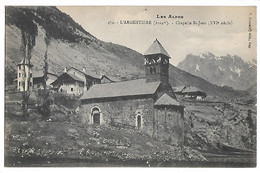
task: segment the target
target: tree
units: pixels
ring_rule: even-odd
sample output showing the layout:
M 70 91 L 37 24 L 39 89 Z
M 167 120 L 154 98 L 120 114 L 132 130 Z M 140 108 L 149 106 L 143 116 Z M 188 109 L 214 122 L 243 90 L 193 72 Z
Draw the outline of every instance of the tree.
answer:
M 44 74 L 43 79 L 43 87 L 44 87 L 43 91 L 39 93 L 38 98 L 40 103 L 39 104 L 37 108 L 39 113 L 46 118 L 48 118 L 49 117 L 51 112 L 50 107 L 51 101 L 49 97 L 50 95 L 49 90 L 47 90 L 47 83 L 46 83 L 48 79 L 48 50 L 50 43 L 50 37 L 48 32 L 46 31 L 45 41 L 46 45 L 46 49 L 44 57 L 44 65 L 43 70 Z
M 31 35 L 31 34 L 23 30 L 22 29 L 21 47 L 21 49 L 23 53 L 23 57 L 24 57 L 22 65 L 23 65 L 23 74 L 22 79 L 23 77 L 22 84 L 23 88 L 22 97 L 22 106 L 23 116 L 27 117 L 29 115 L 28 112 L 28 103 L 30 95 L 30 84 L 29 86 L 30 80 L 29 70 L 28 68 L 28 73 L 26 76 L 26 70 L 25 66 L 27 63 L 30 68 L 31 66 L 31 55 L 33 48 L 35 45 L 35 35 Z M 26 85 L 27 83 L 27 87 L 26 89 Z

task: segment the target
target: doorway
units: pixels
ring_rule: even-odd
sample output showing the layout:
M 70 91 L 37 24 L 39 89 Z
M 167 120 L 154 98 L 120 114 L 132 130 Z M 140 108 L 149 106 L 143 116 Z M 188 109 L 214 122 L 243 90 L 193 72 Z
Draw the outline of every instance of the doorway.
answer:
M 95 107 L 95 108 L 92 109 L 92 112 L 93 124 L 100 125 L 100 110 L 99 109 Z

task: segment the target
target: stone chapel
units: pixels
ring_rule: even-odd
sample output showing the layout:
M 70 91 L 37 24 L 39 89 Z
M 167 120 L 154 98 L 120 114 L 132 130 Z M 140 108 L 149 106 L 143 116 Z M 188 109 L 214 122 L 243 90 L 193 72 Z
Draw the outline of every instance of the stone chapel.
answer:
M 177 100 L 169 83 L 169 59 L 171 58 L 160 42 L 156 39 L 144 54 L 144 60 L 145 78 L 142 79 L 123 81 L 113 83 L 99 84 L 93 85 L 81 98 L 80 114 L 82 117 L 82 121 L 89 124 L 102 125 L 104 124 L 109 125 L 119 125 L 128 128 L 133 128 L 141 131 L 158 140 L 167 141 L 175 145 L 180 145 L 183 143 L 184 133 L 184 107 Z

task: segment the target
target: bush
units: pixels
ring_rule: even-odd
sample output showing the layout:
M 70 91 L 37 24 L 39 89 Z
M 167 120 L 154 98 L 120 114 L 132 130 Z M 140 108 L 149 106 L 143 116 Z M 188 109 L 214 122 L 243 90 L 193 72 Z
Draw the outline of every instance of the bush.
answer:
M 53 95 L 54 103 L 55 104 L 59 106 L 61 105 L 71 109 L 74 109 L 80 105 L 80 101 L 78 97 L 74 96 L 66 95 L 58 93 L 54 93 Z
M 37 106 L 36 106 L 38 111 L 43 117 L 48 118 L 50 117 L 51 110 L 50 109 L 50 105 L 53 104 L 53 100 L 50 95 L 50 93 L 47 89 L 46 91 L 42 90 L 38 90 L 38 95 Z

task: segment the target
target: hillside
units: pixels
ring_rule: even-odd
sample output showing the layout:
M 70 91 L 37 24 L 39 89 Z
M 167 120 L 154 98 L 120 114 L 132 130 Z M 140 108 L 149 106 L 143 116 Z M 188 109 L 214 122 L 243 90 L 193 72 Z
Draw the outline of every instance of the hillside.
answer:
M 178 68 L 179 68 L 197 76 L 201 77 L 214 84 L 221 86 L 229 86 L 235 89 L 246 90 L 251 86 L 256 85 L 256 78 L 257 72 L 256 61 L 254 58 L 252 62 L 245 62 L 241 57 L 234 55 L 235 56 L 228 55 L 219 57 L 209 52 L 198 55 L 188 54 L 183 61 L 178 64 Z
M 18 99 L 21 94 L 17 93 L 13 95 L 6 96 L 5 123 L 5 166 L 11 167 L 31 166 L 29 167 L 58 166 L 64 167 L 73 166 L 89 166 L 93 167 L 98 166 L 106 167 L 115 166 L 140 166 L 144 167 L 153 166 L 163 166 L 167 163 L 175 164 L 181 162 L 198 161 L 202 163 L 207 161 L 203 155 L 195 149 L 187 146 L 182 147 L 178 146 L 173 146 L 164 141 L 157 141 L 136 129 L 125 129 L 118 126 L 106 125 L 99 126 L 82 123 L 81 116 L 75 111 L 67 107 L 62 104 L 64 97 L 57 102 L 58 97 L 53 96 L 56 98 L 55 104 L 51 105 L 51 116 L 46 119 L 39 114 L 35 106 L 30 106 L 30 117 L 26 118 L 22 117 L 21 104 L 22 100 Z M 75 100 L 70 99 L 70 106 L 75 104 Z M 36 102 L 33 98 L 31 102 Z
M 60 11 L 55 7 L 6 7 L 6 55 L 5 60 L 6 84 L 9 85 L 16 77 L 16 64 L 22 60 L 22 53 L 20 49 L 21 45 L 21 30 L 26 31 L 35 36 L 35 46 L 33 49 L 31 61 L 35 68 L 42 68 L 43 64 L 43 59 L 46 48 L 45 42 L 46 32 L 50 34 L 50 44 L 48 54 L 50 70 L 60 74 L 65 67 L 73 66 L 80 69 L 84 67 L 93 72 L 103 74 L 123 80 L 139 78 L 144 77 L 144 72 L 143 57 L 140 53 L 123 46 L 111 43 L 104 42 L 98 39 L 86 31 L 78 24 L 74 22 L 70 16 Z M 247 92 L 235 91 L 231 88 L 223 87 L 219 87 L 210 83 L 203 79 L 181 70 L 171 65 L 170 68 L 170 83 L 174 86 L 187 85 L 191 85 L 203 90 L 209 95 L 223 97 L 236 97 L 247 95 Z
M 255 103 L 247 103 L 247 100 L 236 100 L 237 104 L 232 100 L 226 99 L 225 102 L 208 101 L 204 102 L 194 101 L 189 101 L 180 99 L 182 105 L 186 106 L 184 115 L 185 123 L 184 146 L 175 146 L 169 145 L 169 141 L 157 141 L 135 129 L 126 129 L 119 126 L 107 125 L 98 126 L 82 123 L 81 117 L 75 109 L 77 100 L 53 93 L 54 104 L 51 105 L 51 116 L 47 118 L 40 115 L 37 110 L 36 104 L 30 105 L 30 117 L 22 117 L 21 101 L 21 93 L 10 93 L 6 95 L 5 116 L 5 166 L 19 167 L 23 166 L 27 167 L 58 166 L 64 167 L 73 166 L 89 166 L 93 167 L 98 166 L 106 167 L 111 166 L 169 166 L 191 166 L 214 167 L 219 166 L 232 167 L 255 166 L 256 142 L 256 110 Z M 38 97 L 31 95 L 31 102 L 36 103 Z M 250 115 L 248 109 L 252 110 Z
M 24 29 L 19 22 L 25 19 L 27 20 L 23 23 L 27 23 L 30 27 L 32 26 L 36 27 L 36 43 L 32 55 L 32 63 L 36 67 L 41 68 L 43 65 L 43 58 L 46 46 L 44 41 L 46 30 L 50 33 L 51 39 L 48 55 L 49 59 L 50 69 L 58 74 L 62 72 L 65 67 L 73 66 L 80 69 L 85 67 L 94 72 L 99 73 L 103 73 L 120 78 L 122 76 L 128 76 L 130 70 L 132 76 L 140 76 L 142 72 L 140 69 L 143 63 L 142 56 L 141 54 L 126 47 L 110 43 L 107 43 L 97 39 L 86 31 L 79 25 L 72 20 L 69 16 L 61 12 L 55 7 L 22 8 L 8 7 L 6 9 L 6 70 L 8 74 L 12 74 L 12 78 L 15 78 L 12 72 L 16 72 L 16 64 L 21 61 L 22 58 L 20 49 L 21 43 L 21 29 Z

